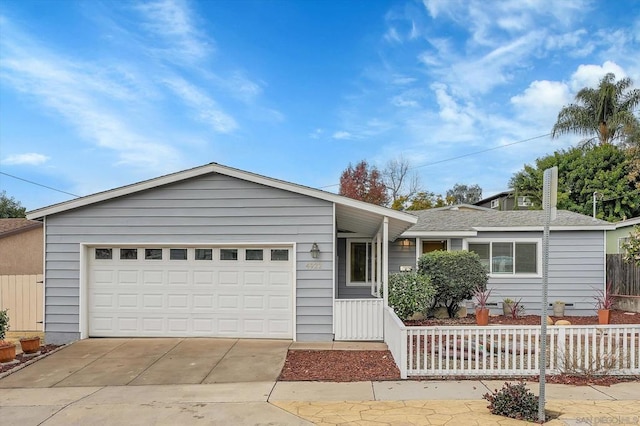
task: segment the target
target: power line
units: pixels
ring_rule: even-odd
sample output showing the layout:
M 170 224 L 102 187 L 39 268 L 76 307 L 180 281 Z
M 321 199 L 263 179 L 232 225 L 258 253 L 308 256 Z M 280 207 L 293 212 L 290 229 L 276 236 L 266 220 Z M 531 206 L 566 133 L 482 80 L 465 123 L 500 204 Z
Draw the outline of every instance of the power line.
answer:
M 511 146 L 515 145 L 546 137 L 551 135 L 551 132 L 546 134 L 540 135 L 526 139 L 510 143 L 489 148 L 482 150 L 469 153 L 441 160 L 412 167 L 408 168 L 411 170 L 443 163 L 456 160 L 467 157 L 492 151 Z M 319 188 L 321 189 L 328 188 L 332 187 L 339 186 L 339 184 L 333 184 L 325 186 Z
M 81 196 L 61 190 L 42 184 L 29 180 L 0 171 L 0 174 L 19 180 L 35 185 L 48 189 L 78 198 L 82 197 Z

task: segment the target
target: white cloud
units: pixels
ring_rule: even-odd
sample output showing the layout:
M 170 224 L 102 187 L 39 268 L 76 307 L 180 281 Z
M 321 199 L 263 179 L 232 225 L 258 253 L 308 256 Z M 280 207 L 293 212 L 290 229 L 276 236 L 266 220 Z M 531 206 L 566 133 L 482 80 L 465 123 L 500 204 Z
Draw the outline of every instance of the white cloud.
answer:
M 335 139 L 342 140 L 349 140 L 354 138 L 352 134 L 346 131 L 337 131 L 331 136 Z
M 566 84 L 561 82 L 544 80 L 540 81 L 537 80 L 532 82 L 524 92 L 511 98 L 511 102 L 517 109 L 519 118 L 548 128 L 554 124 L 558 111 L 564 106 L 570 103 L 572 98 L 569 92 L 569 88 Z
M 18 154 L 10 155 L 1 161 L 0 163 L 4 165 L 39 165 L 43 164 L 49 160 L 49 157 L 42 154 L 34 153 L 27 153 L 23 154 Z
M 318 139 L 323 135 L 324 131 L 324 130 L 320 128 L 316 128 L 316 129 L 309 133 L 309 138 L 314 139 Z
M 576 71 L 572 74 L 570 84 L 572 90 L 577 92 L 579 90 L 585 87 L 596 87 L 603 76 L 608 73 L 614 73 L 617 79 L 623 78 L 627 76 L 624 70 L 617 64 L 610 61 L 605 61 L 602 66 L 589 64 L 587 65 L 580 65 Z
M 159 0 L 143 4 L 138 4 L 136 8 L 146 20 L 144 26 L 150 33 L 152 37 L 162 40 L 166 43 L 166 47 L 159 50 L 161 55 L 170 59 L 191 61 L 203 59 L 213 51 L 213 43 L 202 34 L 194 24 L 193 14 L 184 0 Z
M 187 104 L 196 111 L 197 119 L 211 126 L 216 132 L 223 133 L 229 133 L 237 128 L 237 124 L 233 118 L 224 112 L 218 107 L 216 102 L 201 90 L 180 77 L 173 78 L 164 80 L 165 84 Z

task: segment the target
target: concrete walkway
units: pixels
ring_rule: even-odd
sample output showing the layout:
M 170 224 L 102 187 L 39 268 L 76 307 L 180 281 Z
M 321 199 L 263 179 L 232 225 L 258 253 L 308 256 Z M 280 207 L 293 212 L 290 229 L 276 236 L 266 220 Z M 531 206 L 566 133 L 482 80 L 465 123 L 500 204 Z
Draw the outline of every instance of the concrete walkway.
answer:
M 403 381 L 389 382 L 325 383 L 321 382 L 270 382 L 224 383 L 192 385 L 169 385 L 31 388 L 0 389 L 0 419 L 11 419 L 10 424 L 33 425 L 137 424 L 141 425 L 206 424 L 336 425 L 341 424 L 368 425 L 372 424 L 459 425 L 516 425 L 528 423 L 491 415 L 486 408 L 487 403 L 480 397 L 495 383 L 480 381 Z M 548 385 L 547 409 L 561 412 L 560 417 L 547 424 L 554 425 L 603 424 L 632 425 L 640 423 L 640 409 L 638 405 L 640 383 L 622 383 L 605 388 L 596 386 L 578 387 L 563 385 Z M 564 397 L 556 400 L 554 395 Z
M 0 424 L 42 425 L 129 424 L 149 425 L 204 424 L 336 425 L 341 424 L 369 425 L 373 424 L 460 425 L 514 425 L 527 423 L 490 414 L 482 397 L 485 393 L 501 387 L 505 381 L 397 381 L 338 383 L 314 382 L 276 382 L 288 349 L 387 349 L 382 345 L 372 346 L 350 343 L 309 344 L 280 341 L 221 339 L 90 339 L 77 342 L 21 370 L 0 379 Z M 559 417 L 547 424 L 556 425 L 605 424 L 640 425 L 640 382 L 630 382 L 607 387 L 589 386 L 578 387 L 550 384 L 546 386 L 547 410 L 559 412 Z M 536 394 L 539 386 L 534 382 L 530 387 Z

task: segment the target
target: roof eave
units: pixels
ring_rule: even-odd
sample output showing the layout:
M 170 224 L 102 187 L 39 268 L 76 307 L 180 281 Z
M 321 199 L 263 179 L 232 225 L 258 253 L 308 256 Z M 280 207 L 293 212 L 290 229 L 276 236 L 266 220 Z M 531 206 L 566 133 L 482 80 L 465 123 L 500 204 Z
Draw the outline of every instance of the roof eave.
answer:
M 259 184 L 289 191 L 343 205 L 364 210 L 405 222 L 411 225 L 417 223 L 418 218 L 414 215 L 386 208 L 317 189 L 279 180 L 217 164 L 211 163 L 202 166 L 136 183 L 61 203 L 28 212 L 27 218 L 32 220 L 116 198 L 207 174 L 217 173 L 253 182 Z

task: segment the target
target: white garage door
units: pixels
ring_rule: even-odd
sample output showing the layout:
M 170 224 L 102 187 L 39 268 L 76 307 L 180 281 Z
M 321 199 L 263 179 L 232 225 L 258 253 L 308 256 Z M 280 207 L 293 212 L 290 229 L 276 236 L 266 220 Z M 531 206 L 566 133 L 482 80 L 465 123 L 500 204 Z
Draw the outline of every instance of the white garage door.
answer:
M 90 336 L 100 337 L 131 336 L 143 337 L 174 336 L 178 337 L 201 336 L 257 338 L 293 338 L 293 265 L 292 247 L 118 247 L 101 246 L 89 248 L 88 319 Z

